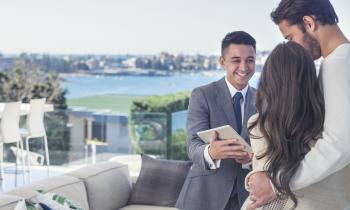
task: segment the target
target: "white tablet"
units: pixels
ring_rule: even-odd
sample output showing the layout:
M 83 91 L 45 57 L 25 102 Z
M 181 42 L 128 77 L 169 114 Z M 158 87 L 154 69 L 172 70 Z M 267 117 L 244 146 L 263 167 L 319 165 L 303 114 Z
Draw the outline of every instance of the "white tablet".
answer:
M 209 144 L 213 134 L 213 131 L 216 131 L 218 135 L 218 139 L 223 139 L 221 140 L 228 139 L 238 139 L 238 140 L 241 144 L 245 145 L 245 149 L 244 150 L 249 153 L 253 153 L 253 152 L 250 146 L 230 125 L 227 125 L 223 126 L 207 130 L 198 132 L 197 135 L 205 142 Z

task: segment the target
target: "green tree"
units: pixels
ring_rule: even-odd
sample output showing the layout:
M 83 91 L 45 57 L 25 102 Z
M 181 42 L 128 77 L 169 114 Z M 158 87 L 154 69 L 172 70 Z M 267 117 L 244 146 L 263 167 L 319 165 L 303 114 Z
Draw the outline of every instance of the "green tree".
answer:
M 1 101 L 21 101 L 27 104 L 31 99 L 38 98 L 46 98 L 48 103 L 54 104 L 55 108 L 63 109 L 67 108 L 65 96 L 66 92 L 60 85 L 60 80 L 57 74 L 49 73 L 41 68 L 34 62 L 31 61 L 29 57 L 25 54 L 21 54 L 21 56 L 15 61 L 14 68 L 10 70 L 5 70 L 0 76 L 1 83 L 0 88 L 1 93 L 0 98 Z

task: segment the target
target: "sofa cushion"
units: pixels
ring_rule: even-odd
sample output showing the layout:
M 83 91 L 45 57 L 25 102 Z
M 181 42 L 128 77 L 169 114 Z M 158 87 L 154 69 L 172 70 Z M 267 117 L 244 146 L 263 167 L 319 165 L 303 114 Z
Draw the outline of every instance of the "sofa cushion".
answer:
M 24 199 L 19 196 L 11 195 L 1 194 L 0 197 L 0 210 L 13 210 L 15 208 L 19 201 L 23 200 L 21 199 Z
M 148 205 L 129 205 L 125 207 L 124 207 L 118 210 L 178 210 L 177 208 L 171 207 L 154 206 Z
M 83 180 L 85 184 L 87 192 L 89 202 L 89 206 L 91 210 L 107 210 L 118 209 L 126 205 L 131 191 L 131 184 L 127 165 L 122 164 L 114 162 L 103 162 L 105 163 L 100 163 L 84 168 L 74 171 L 68 174 Z
M 36 182 L 10 191 L 5 194 L 12 195 L 16 195 L 26 199 L 30 199 L 34 198 L 37 194 L 36 190 L 41 190 L 45 192 L 54 192 L 68 198 L 74 202 L 79 204 L 82 208 L 88 210 L 89 208 L 87 197 L 87 193 L 84 184 L 84 182 L 77 178 L 69 176 L 56 176 L 58 177 L 53 177 Z
M 139 176 L 132 191 L 128 204 L 140 204 L 160 206 L 165 206 L 174 207 L 184 182 L 187 174 L 191 166 L 191 163 L 187 161 L 163 160 L 151 158 L 146 155 L 141 155 L 142 161 L 141 171 Z

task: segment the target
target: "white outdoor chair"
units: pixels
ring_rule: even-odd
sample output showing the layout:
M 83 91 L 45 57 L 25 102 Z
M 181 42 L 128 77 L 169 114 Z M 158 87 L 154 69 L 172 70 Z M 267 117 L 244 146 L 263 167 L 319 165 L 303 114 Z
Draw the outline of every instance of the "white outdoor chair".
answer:
M 43 138 L 44 142 L 45 160 L 46 158 L 47 172 L 49 177 L 49 170 L 50 164 L 48 146 L 47 138 L 44 123 L 44 107 L 46 100 L 45 98 L 42 99 L 32 99 L 30 102 L 30 108 L 29 112 L 27 116 L 26 127 L 28 129 L 22 129 L 22 134 L 25 138 L 26 146 L 27 153 L 26 151 L 26 160 L 28 172 L 30 172 L 30 164 L 29 157 L 30 155 L 29 140 L 35 138 Z
M 19 155 L 19 145 L 21 149 L 20 150 L 22 154 L 23 150 L 23 143 L 20 132 L 19 124 L 20 110 L 21 102 L 13 102 L 11 103 L 5 103 L 4 109 L 3 112 L 1 119 L 0 132 L 0 149 L 1 179 L 3 179 L 4 170 L 3 169 L 3 145 L 5 144 L 12 143 L 16 143 L 16 172 L 19 161 L 19 157 L 22 157 L 23 181 L 25 184 L 25 177 L 24 158 L 23 154 Z M 17 173 L 16 176 L 17 178 Z
M 35 152 L 31 152 L 27 153 L 27 152 L 25 149 L 22 153 L 24 156 L 25 161 L 28 156 L 29 160 L 29 164 L 32 166 L 42 166 L 44 164 L 44 160 L 45 160 L 44 156 Z M 15 155 L 16 152 L 16 147 L 11 146 L 10 149 Z M 27 163 L 22 163 L 25 164 Z M 21 153 L 20 154 L 21 156 Z M 20 159 L 21 161 L 21 158 Z

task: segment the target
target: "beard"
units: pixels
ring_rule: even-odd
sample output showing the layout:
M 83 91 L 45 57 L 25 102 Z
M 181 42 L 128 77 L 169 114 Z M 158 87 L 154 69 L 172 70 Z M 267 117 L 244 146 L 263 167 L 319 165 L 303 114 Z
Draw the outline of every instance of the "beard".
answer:
M 312 56 L 315 61 L 321 57 L 321 49 L 320 44 L 317 40 L 317 39 L 313 37 L 307 32 L 305 32 L 303 40 L 305 47 L 309 52 Z

